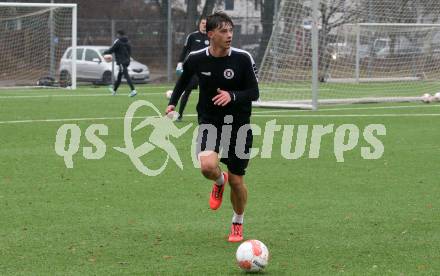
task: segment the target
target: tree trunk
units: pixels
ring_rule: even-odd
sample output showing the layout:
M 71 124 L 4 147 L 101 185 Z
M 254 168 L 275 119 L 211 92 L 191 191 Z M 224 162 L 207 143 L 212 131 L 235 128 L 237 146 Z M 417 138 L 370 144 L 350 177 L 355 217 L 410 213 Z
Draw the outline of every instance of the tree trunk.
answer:
M 222 0 L 206 0 L 202 13 L 202 16 L 207 16 L 211 14 L 212 13 L 216 3 Z
M 261 15 L 262 33 L 258 53 L 256 59 L 257 64 L 260 65 L 267 47 L 269 41 L 272 34 L 275 4 L 276 3 L 272 0 L 259 0 L 263 2 L 261 6 Z
M 198 19 L 198 13 L 197 8 L 198 0 L 188 0 L 187 9 L 187 13 L 185 25 L 185 29 L 186 33 L 188 33 L 193 32 L 196 27 L 197 17 Z

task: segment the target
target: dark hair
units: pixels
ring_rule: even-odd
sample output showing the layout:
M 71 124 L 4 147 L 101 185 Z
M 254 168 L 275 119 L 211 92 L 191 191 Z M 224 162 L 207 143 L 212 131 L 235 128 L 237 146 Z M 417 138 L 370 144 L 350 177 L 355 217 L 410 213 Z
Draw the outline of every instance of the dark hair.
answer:
M 125 31 L 123 30 L 118 30 L 117 33 L 119 36 L 124 36 L 125 35 Z
M 198 18 L 197 23 L 197 27 L 199 27 L 202 20 L 206 20 L 206 16 L 202 15 Z
M 225 13 L 220 11 L 218 11 L 213 14 L 208 16 L 207 19 L 206 28 L 206 32 L 212 31 L 223 26 L 223 24 L 228 24 L 232 26 L 233 27 L 234 25 L 231 18 Z

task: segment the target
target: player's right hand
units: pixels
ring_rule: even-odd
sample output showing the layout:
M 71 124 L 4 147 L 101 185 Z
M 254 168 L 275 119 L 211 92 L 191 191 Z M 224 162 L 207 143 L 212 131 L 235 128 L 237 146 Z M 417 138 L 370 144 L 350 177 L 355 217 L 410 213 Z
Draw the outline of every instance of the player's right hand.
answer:
M 227 91 L 222 90 L 219 88 L 218 87 L 217 92 L 218 93 L 212 100 L 214 103 L 214 105 L 223 106 L 225 106 L 230 103 L 232 99 L 230 93 Z
M 173 105 L 169 105 L 166 109 L 165 114 L 167 114 L 175 110 L 175 106 Z

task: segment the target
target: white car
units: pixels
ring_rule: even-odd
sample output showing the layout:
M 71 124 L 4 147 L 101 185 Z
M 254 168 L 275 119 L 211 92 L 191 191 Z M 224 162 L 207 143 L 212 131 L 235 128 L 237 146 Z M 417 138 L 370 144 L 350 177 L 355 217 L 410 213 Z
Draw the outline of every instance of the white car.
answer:
M 103 57 L 103 52 L 110 48 L 106 46 L 77 46 L 77 58 L 76 62 L 77 68 L 77 80 L 91 82 L 98 84 L 111 84 L 112 78 L 112 62 L 106 62 Z M 128 68 L 128 72 L 133 82 L 138 83 L 148 83 L 150 80 L 150 73 L 148 67 L 144 65 L 131 58 L 131 62 Z M 71 67 L 72 62 L 71 59 L 72 50 L 70 46 L 61 57 L 59 72 L 61 86 L 66 86 L 70 85 Z M 120 68 L 114 62 L 114 77 L 116 78 Z

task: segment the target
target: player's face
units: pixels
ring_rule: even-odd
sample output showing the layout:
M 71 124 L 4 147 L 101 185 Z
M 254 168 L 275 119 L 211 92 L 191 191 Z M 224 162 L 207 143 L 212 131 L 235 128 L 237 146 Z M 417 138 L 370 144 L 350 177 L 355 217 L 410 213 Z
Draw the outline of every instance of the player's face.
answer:
M 199 27 L 200 32 L 205 33 L 206 31 L 206 19 L 202 19 L 200 22 Z
M 231 46 L 233 34 L 233 28 L 230 24 L 224 23 L 223 22 L 222 26 L 217 28 L 212 31 L 210 31 L 208 35 L 213 45 L 217 47 L 225 49 L 229 49 Z

